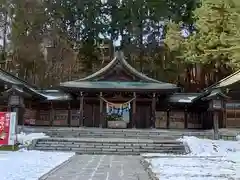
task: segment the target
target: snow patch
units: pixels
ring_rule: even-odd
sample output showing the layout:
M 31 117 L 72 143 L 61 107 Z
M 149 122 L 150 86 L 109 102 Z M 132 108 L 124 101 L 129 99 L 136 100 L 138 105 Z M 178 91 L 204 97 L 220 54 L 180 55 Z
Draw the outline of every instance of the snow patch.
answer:
M 185 137 L 178 139 L 189 146 L 190 152 L 189 156 L 225 156 L 234 152 L 240 152 L 240 141 L 234 141 L 216 140 L 204 139 L 200 139 L 196 137 L 190 136 L 183 136 Z
M 21 150 L 20 151 L 12 152 L 0 152 L 0 168 L 1 180 L 36 180 L 40 178 L 40 177 L 48 172 L 52 169 L 59 165 L 70 158 L 70 157 L 74 155 L 74 153 L 49 152 L 31 151 Z
M 152 171 L 156 174 L 159 179 L 164 180 L 184 180 L 188 179 L 195 180 L 214 180 L 216 179 L 221 180 L 236 179 L 240 179 L 240 141 L 232 141 L 200 139 L 199 138 L 188 136 L 190 137 L 184 137 L 179 140 L 187 144 L 191 152 L 189 154 L 177 156 L 172 154 L 145 154 L 143 155 L 146 159 L 151 165 Z
M 236 136 L 236 140 L 239 141 L 240 141 L 240 135 L 239 134 Z
M 30 145 L 33 140 L 35 139 L 46 138 L 50 137 L 43 133 L 31 133 L 27 134 L 23 132 L 19 133 L 21 134 L 17 134 L 17 140 L 19 144 L 26 146 Z

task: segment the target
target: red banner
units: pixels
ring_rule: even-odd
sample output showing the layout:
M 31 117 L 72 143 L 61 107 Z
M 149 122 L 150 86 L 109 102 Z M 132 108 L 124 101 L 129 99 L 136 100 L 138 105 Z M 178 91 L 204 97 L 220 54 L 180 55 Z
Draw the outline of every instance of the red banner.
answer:
M 0 145 L 8 145 L 9 137 L 10 122 L 10 118 L 9 113 L 4 112 L 0 112 Z

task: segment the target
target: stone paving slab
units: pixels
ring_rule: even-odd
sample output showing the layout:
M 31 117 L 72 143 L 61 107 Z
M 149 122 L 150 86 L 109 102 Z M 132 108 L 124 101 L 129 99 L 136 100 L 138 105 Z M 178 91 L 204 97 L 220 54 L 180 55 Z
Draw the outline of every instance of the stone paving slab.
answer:
M 144 167 L 140 164 L 141 156 L 127 156 L 105 155 L 75 155 L 71 160 L 59 168 L 45 175 L 38 180 L 149 180 L 148 173 L 144 169 Z

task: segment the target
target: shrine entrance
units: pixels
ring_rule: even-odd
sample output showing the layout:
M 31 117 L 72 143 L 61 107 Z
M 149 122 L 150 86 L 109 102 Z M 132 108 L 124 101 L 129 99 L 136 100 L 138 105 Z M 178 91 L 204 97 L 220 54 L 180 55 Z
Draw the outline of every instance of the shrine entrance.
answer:
M 116 52 L 115 57 L 108 65 L 91 75 L 82 79 L 60 83 L 60 87 L 64 92 L 71 93 L 79 102 L 79 126 L 96 127 L 96 126 L 105 128 L 109 127 L 110 121 L 117 121 L 118 124 L 126 124 L 126 128 L 146 128 L 155 127 L 155 119 L 156 103 L 158 95 L 165 95 L 174 93 L 179 89 L 176 85 L 159 81 L 151 78 L 139 72 L 130 65 L 125 59 L 122 52 Z

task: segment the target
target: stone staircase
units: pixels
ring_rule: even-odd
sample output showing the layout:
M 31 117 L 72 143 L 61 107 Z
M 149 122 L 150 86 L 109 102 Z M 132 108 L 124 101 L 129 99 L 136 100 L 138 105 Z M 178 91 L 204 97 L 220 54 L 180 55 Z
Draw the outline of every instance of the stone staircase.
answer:
M 175 140 L 165 140 L 135 139 L 113 138 L 45 138 L 39 139 L 34 141 L 32 145 L 32 149 L 36 150 L 51 151 L 62 151 L 75 152 L 81 154 L 105 154 L 126 155 L 138 155 L 144 153 L 167 153 L 182 154 L 186 152 L 183 143 Z
M 179 136 L 172 133 L 161 131 L 154 129 L 143 130 L 137 129 L 112 129 L 90 128 L 51 128 L 48 127 L 44 128 L 29 128 L 24 131 L 28 133 L 37 132 L 42 132 L 51 137 L 49 138 L 44 138 L 36 140 L 32 143 L 31 149 L 37 150 L 50 151 L 66 151 L 75 152 L 81 154 L 107 154 L 130 155 L 138 155 L 144 153 L 170 153 L 181 154 L 186 153 L 185 147 L 183 143 L 176 140 Z
M 165 130 L 160 131 L 152 129 L 145 130 L 135 129 L 111 129 L 91 128 L 47 128 L 41 129 L 37 128 L 33 131 L 36 132 L 43 132 L 47 134 L 47 135 L 51 137 L 66 138 L 120 138 L 129 139 L 127 138 L 136 139 L 171 139 L 173 140 L 182 137 L 178 134 L 174 133 L 169 133 L 169 131 L 163 131 Z

